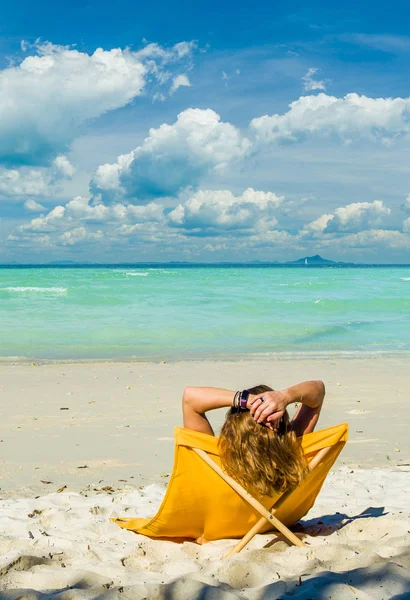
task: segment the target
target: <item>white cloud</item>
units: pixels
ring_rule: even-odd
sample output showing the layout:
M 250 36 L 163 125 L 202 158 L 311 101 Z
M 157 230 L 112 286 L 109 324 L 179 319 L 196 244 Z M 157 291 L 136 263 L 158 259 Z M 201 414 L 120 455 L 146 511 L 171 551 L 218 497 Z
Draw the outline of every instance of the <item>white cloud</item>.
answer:
M 68 47 L 55 45 L 47 42 L 33 45 L 24 44 L 24 48 L 34 53 L 27 57 L 17 66 L 11 66 L 0 71 L 0 161 L 14 166 L 19 164 L 42 165 L 48 164 L 57 154 L 65 151 L 86 121 L 97 118 L 108 111 L 123 107 L 143 93 L 149 77 L 153 77 L 161 83 L 165 65 L 180 60 L 189 55 L 195 45 L 183 42 L 168 50 L 153 44 L 138 52 L 118 48 L 107 50 L 99 48 L 91 55 Z
M 194 40 L 195 41 L 185 42 L 187 41 L 180 42 L 174 45 L 172 50 L 177 56 L 180 59 L 190 55 L 194 50 L 197 46 L 197 42 Z
M 277 197 L 275 193 L 258 191 L 248 188 L 239 196 L 235 196 L 228 190 L 199 190 L 184 204 L 180 204 L 168 214 L 169 221 L 172 226 L 184 228 L 190 230 L 208 231 L 213 229 L 220 230 L 236 230 L 241 229 L 250 230 L 258 226 L 264 229 L 277 225 L 277 220 L 274 214 L 279 204 L 283 201 L 283 197 Z
M 9 200 L 14 199 L 18 200 L 27 196 L 41 196 L 46 197 L 59 191 L 59 185 L 62 179 L 70 179 L 74 173 L 74 168 L 65 156 L 59 155 L 52 163 L 50 169 L 31 169 L 27 168 L 15 169 L 10 169 L 0 168 L 0 197 L 2 196 Z
M 176 241 L 181 241 L 183 236 L 177 235 L 170 235 L 170 231 L 163 227 L 161 227 L 155 222 L 138 222 L 140 223 L 130 224 L 124 223 L 111 232 L 112 239 L 124 238 L 134 236 L 132 237 L 137 237 L 141 240 L 143 239 L 152 244 L 160 244 L 161 246 L 170 241 L 170 238 Z
M 302 78 L 304 91 L 314 91 L 321 90 L 326 91 L 326 84 L 325 80 L 318 80 L 313 77 L 321 71 L 317 68 L 309 68 L 305 75 Z
M 322 215 L 312 222 L 304 226 L 300 233 L 301 236 L 305 236 L 320 237 L 326 234 L 344 232 L 357 232 L 361 230 L 371 229 L 381 224 L 391 214 L 391 210 L 383 205 L 382 201 L 377 200 L 371 203 L 365 202 L 352 203 L 348 205 L 335 209 L 333 213 Z
M 314 237 L 318 236 L 322 236 L 327 227 L 329 222 L 334 218 L 334 214 L 324 214 L 315 220 L 305 225 L 300 233 L 302 236 L 306 235 L 310 235 Z
M 90 205 L 90 199 L 85 197 L 78 196 L 65 205 L 65 213 L 67 218 L 74 220 L 82 220 L 92 222 L 109 222 L 113 223 L 125 221 L 139 222 L 154 221 L 160 221 L 163 217 L 163 206 L 152 202 L 142 206 L 126 205 L 118 203 L 108 206 L 101 203 Z
M 24 203 L 24 207 L 28 210 L 34 212 L 39 212 L 46 209 L 45 208 L 45 207 L 31 198 Z
M 164 208 L 162 205 L 152 202 L 148 203 L 148 204 L 141 206 L 128 205 L 126 208 L 127 212 L 127 216 L 130 221 L 145 222 L 160 222 L 163 220 L 164 212 Z
M 250 124 L 250 128 L 260 141 L 265 142 L 298 141 L 308 136 L 327 136 L 334 135 L 346 141 L 350 141 L 354 138 L 388 141 L 398 136 L 407 134 L 410 129 L 410 98 L 371 98 L 352 93 L 340 98 L 321 93 L 317 95 L 303 96 L 291 103 L 288 112 L 253 119 Z
M 151 59 L 157 60 L 159 59 L 165 64 L 176 62 L 191 55 L 197 46 L 197 41 L 192 41 L 188 42 L 184 41 L 176 44 L 170 48 L 165 48 L 156 43 L 152 43 L 146 44 L 144 48 L 134 53 L 140 60 Z
M 371 262 L 387 262 L 388 253 L 406 250 L 410 250 L 410 236 L 405 232 L 389 229 L 375 229 L 371 228 L 353 233 L 327 233 L 307 236 L 305 229 L 299 232 L 298 236 L 299 240 L 303 242 L 303 249 L 313 253 L 318 253 L 328 255 L 329 250 L 333 256 L 339 256 L 341 260 L 344 260 L 343 256 L 349 256 L 349 260 L 355 262 L 366 261 L 363 256 L 371 257 Z
M 344 236 L 341 241 L 343 247 L 364 248 L 377 248 L 381 249 L 385 248 L 394 249 L 410 249 L 410 236 L 395 230 L 390 230 L 376 229 L 374 230 L 362 231 L 357 233 Z
M 119 156 L 116 163 L 100 165 L 92 180 L 91 191 L 96 195 L 101 194 L 102 199 L 106 202 L 125 197 L 136 203 L 140 203 L 151 198 L 176 195 L 182 188 L 198 184 L 202 177 L 214 169 L 219 170 L 236 160 L 244 156 L 250 147 L 249 141 L 241 136 L 239 130 L 229 123 L 221 122 L 219 115 L 210 109 L 203 110 L 190 108 L 180 113 L 176 122 L 170 125 L 164 123 L 158 129 L 151 129 L 143 144 L 128 154 Z
M 103 239 L 108 243 L 126 237 L 132 236 L 151 244 L 175 244 L 182 247 L 192 235 L 213 237 L 217 232 L 231 237 L 233 232 L 242 230 L 247 232 L 247 238 L 270 230 L 278 223 L 274 215 L 284 198 L 273 193 L 258 191 L 249 188 L 237 197 L 228 190 L 203 190 L 191 195 L 187 201 L 165 214 L 163 205 L 152 202 L 140 206 L 118 203 L 110 205 L 92 203 L 90 198 L 79 196 L 71 200 L 64 206 L 56 206 L 47 214 L 37 217 L 22 225 L 9 237 L 9 241 L 27 241 L 40 235 L 47 235 L 51 244 L 70 246 L 76 244 Z M 266 238 L 267 243 L 273 243 L 273 237 Z M 281 239 L 288 234 L 282 233 Z
M 60 244 L 64 246 L 72 246 L 80 242 L 91 241 L 98 241 L 102 239 L 104 235 L 102 231 L 91 232 L 87 230 L 82 226 L 69 231 L 65 232 L 58 238 Z
M 63 206 L 55 206 L 48 214 L 37 217 L 19 227 L 16 235 L 24 235 L 35 234 L 39 232 L 49 233 L 83 227 L 83 223 L 97 224 L 96 223 L 109 225 L 123 223 L 137 224 L 148 222 L 164 222 L 163 207 L 153 202 L 143 206 L 116 204 L 109 206 L 101 204 L 90 205 L 90 198 L 78 196 Z
M 293 250 L 297 249 L 298 247 L 299 240 L 297 236 L 292 234 L 285 230 L 276 230 L 272 230 L 260 231 L 255 231 L 253 235 L 249 239 L 242 242 L 242 249 L 245 251 L 246 247 L 255 248 L 264 248 L 267 246 L 276 246 L 280 248 L 286 247 Z
M 34 196 L 47 195 L 47 184 L 44 178 L 43 172 L 39 170 L 28 170 L 24 173 L 16 169 L 0 169 L 0 196 L 7 197 L 7 198 L 14 197 Z
M 191 87 L 191 84 L 189 78 L 184 74 L 180 74 L 173 78 L 172 84 L 170 89 L 170 93 L 173 94 L 178 88 L 183 87 Z
M 101 245 L 117 249 L 127 248 L 126 238 L 131 238 L 141 251 L 152 252 L 147 248 L 154 248 L 159 256 L 166 256 L 165 248 L 175 257 L 179 253 L 192 259 L 200 257 L 202 252 L 216 252 L 219 258 L 248 257 L 248 252 L 259 258 L 264 255 L 264 249 L 275 249 L 279 252 L 325 253 L 330 250 L 344 254 L 345 248 L 378 252 L 382 249 L 397 251 L 410 248 L 410 217 L 404 221 L 402 231 L 386 229 L 386 220 L 392 212 L 380 201 L 351 203 L 324 214 L 303 226 L 299 232 L 283 227 L 280 221 L 286 203 L 283 196 L 250 188 L 236 195 L 229 190 L 185 190 L 179 197 L 179 204 L 171 210 L 158 202 L 136 205 L 125 202 L 106 204 L 96 197 L 77 196 L 63 206 L 57 206 L 47 213 L 36 217 L 16 229 L 7 240 L 16 247 L 29 248 L 31 243 L 45 247 Z M 44 208 L 32 199 L 26 201 L 27 210 L 40 211 Z
M 76 171 L 73 166 L 69 161 L 66 156 L 61 155 L 57 156 L 53 162 L 53 166 L 57 178 L 62 178 L 71 179 Z
M 384 219 L 390 215 L 391 211 L 389 208 L 385 207 L 382 201 L 376 200 L 372 203 L 366 202 L 360 202 L 354 203 L 338 208 L 334 211 L 335 217 L 329 221 L 326 230 L 328 232 L 345 231 L 357 231 L 365 229 L 370 229 L 383 223 Z
M 46 234 L 38 234 L 35 236 L 19 234 L 18 235 L 10 234 L 7 239 L 9 243 L 10 241 L 14 246 L 27 248 L 31 249 L 35 246 L 46 247 L 52 247 L 52 242 L 50 236 Z
M 32 219 L 30 222 L 19 227 L 18 230 L 21 233 L 37 233 L 35 232 L 47 233 L 52 232 L 59 228 L 62 224 L 65 213 L 65 208 L 62 206 L 55 206 L 46 216 L 42 216 Z
M 203 248 L 203 250 L 210 252 L 217 252 L 224 251 L 228 249 L 228 246 L 225 244 L 213 244 L 207 243 Z
M 155 92 L 152 97 L 152 102 L 165 102 L 167 98 L 168 97 L 164 94 L 159 92 Z
M 103 222 L 108 221 L 110 216 L 113 216 L 114 211 L 102 204 L 98 204 L 94 206 L 90 206 L 88 197 L 77 196 L 66 204 L 64 208 L 65 212 L 65 220 L 69 219 L 71 221 L 78 221 Z
M 226 82 L 227 82 L 234 77 L 235 77 L 239 76 L 241 72 L 240 69 L 236 69 L 230 73 L 225 72 L 227 71 L 222 71 L 222 79 Z
M 402 205 L 401 206 L 402 210 L 403 210 L 406 212 L 410 212 L 410 193 L 406 198 Z

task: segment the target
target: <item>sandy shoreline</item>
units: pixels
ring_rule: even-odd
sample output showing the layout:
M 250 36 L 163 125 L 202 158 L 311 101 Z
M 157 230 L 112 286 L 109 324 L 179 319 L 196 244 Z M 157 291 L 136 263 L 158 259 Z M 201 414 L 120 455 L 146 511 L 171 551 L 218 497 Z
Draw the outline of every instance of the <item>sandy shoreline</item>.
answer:
M 410 455 L 408 393 L 410 386 L 409 360 L 401 357 L 353 360 L 336 358 L 284 361 L 212 361 L 169 363 L 64 363 L 40 365 L 0 365 L 0 558 L 0 600 L 43 600 L 118 599 L 246 599 L 265 600 L 290 598 L 403 600 L 410 596 L 410 511 Z M 157 511 L 173 464 L 173 427 L 181 424 L 180 398 L 185 385 L 212 385 L 236 389 L 263 382 L 279 388 L 313 377 L 323 379 L 327 387 L 326 404 L 320 422 L 320 428 L 347 421 L 350 427 L 350 439 L 310 513 L 296 530 L 308 544 L 308 549 L 290 547 L 270 534 L 256 536 L 246 551 L 224 562 L 220 558 L 234 542 L 223 539 L 203 546 L 154 541 L 123 530 L 108 520 L 113 516 L 149 516 Z M 211 419 L 216 429 L 223 419 L 224 411 L 216 411 Z

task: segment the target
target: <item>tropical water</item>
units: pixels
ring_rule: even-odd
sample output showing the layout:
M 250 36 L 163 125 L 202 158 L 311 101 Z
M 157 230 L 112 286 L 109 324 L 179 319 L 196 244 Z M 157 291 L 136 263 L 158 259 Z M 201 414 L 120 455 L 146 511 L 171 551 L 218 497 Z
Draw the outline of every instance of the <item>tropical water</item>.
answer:
M 263 266 L 241 267 L 237 265 L 218 267 L 208 265 L 199 267 L 136 265 L 77 268 L 0 268 L 0 358 L 51 359 L 122 359 L 129 358 L 162 360 L 265 356 L 303 356 L 337 354 L 410 353 L 410 267 L 346 268 L 318 268 Z

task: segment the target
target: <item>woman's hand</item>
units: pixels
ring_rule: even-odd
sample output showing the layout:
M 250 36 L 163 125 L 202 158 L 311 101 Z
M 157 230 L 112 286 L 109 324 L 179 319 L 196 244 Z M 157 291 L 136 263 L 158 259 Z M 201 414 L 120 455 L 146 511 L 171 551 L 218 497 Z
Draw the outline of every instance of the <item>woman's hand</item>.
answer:
M 281 390 L 277 391 L 269 391 L 250 397 L 247 404 L 253 417 L 258 423 L 262 423 L 272 429 L 278 426 L 280 420 L 284 414 L 288 404 L 288 397 L 285 390 Z

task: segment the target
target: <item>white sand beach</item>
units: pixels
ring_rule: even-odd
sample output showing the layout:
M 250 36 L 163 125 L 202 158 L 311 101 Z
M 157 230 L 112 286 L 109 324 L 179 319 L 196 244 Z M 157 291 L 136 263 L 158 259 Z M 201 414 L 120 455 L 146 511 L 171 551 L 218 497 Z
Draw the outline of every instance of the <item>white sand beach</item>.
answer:
M 409 366 L 407 358 L 368 358 L 346 359 L 331 357 L 324 359 L 218 362 L 150 363 L 2 364 L 0 368 L 1 415 L 0 426 L 0 598 L 9 600 L 118 598 L 211 599 L 247 598 L 260 600 L 294 598 L 306 599 L 404 599 L 410 597 L 410 455 Z M 306 379 L 322 378 L 328 388 L 320 428 L 347 421 L 350 427 L 350 440 L 329 476 L 312 510 L 294 529 L 307 543 L 307 548 L 290 547 L 272 533 L 257 536 L 241 554 L 229 559 L 221 559 L 235 541 L 222 540 L 204 545 L 155 541 L 121 529 L 108 520 L 116 516 L 149 516 L 155 513 L 163 496 L 173 460 L 173 426 L 181 424 L 180 398 L 185 385 L 212 385 L 237 389 L 263 382 L 280 389 Z M 216 427 L 223 419 L 224 411 L 217 411 L 212 420 Z

